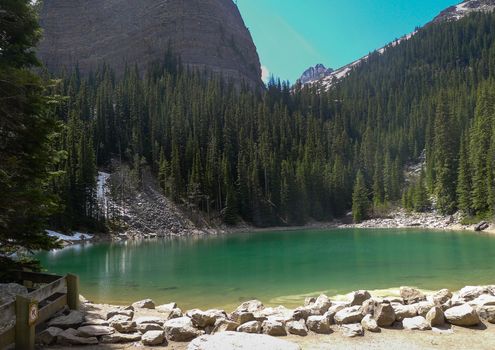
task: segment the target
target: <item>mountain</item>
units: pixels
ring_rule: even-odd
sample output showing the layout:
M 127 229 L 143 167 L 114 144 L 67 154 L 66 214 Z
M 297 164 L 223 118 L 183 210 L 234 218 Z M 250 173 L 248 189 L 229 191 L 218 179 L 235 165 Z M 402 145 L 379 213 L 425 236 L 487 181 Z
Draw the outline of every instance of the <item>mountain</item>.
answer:
M 452 6 L 446 9 L 425 26 L 432 25 L 448 21 L 456 21 L 474 12 L 492 12 L 495 8 L 495 0 L 467 0 L 455 6 Z M 370 54 L 363 57 L 327 74 L 316 79 L 309 79 L 304 82 L 301 78 L 300 80 L 303 85 L 319 83 L 325 89 L 329 88 L 337 82 L 348 75 L 355 67 L 368 60 Z M 414 32 L 406 35 L 394 41 L 383 47 L 376 50 L 379 54 L 383 54 L 388 48 L 396 46 L 405 40 L 408 40 L 418 32 L 414 31 Z M 304 75 L 313 68 L 310 68 L 302 74 Z
M 323 64 L 318 64 L 314 67 L 311 67 L 306 70 L 301 76 L 299 80 L 303 85 L 309 83 L 319 80 L 329 75 L 333 72 L 333 71 L 332 67 L 327 69 Z
M 444 21 L 448 21 L 457 20 L 473 12 L 489 12 L 495 10 L 495 0 L 469 0 L 461 3 L 455 6 L 451 6 L 440 13 L 431 23 L 436 23 Z
M 118 75 L 123 72 L 125 65 L 137 63 L 141 70 L 146 68 L 150 63 L 163 58 L 170 45 L 174 53 L 179 54 L 183 63 L 189 66 L 220 73 L 227 78 L 243 79 L 255 86 L 261 86 L 261 71 L 259 59 L 255 46 L 236 5 L 230 0 L 96 0 L 44 0 L 40 12 L 40 23 L 43 29 L 44 36 L 38 48 L 39 55 L 49 71 L 57 73 L 77 65 L 82 74 L 86 74 L 102 63 L 108 63 Z

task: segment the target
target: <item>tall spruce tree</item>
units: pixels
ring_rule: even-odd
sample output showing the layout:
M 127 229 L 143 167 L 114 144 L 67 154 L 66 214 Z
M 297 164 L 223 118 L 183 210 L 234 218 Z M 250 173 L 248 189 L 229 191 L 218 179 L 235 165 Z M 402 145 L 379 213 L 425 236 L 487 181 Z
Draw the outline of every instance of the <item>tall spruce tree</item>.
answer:
M 362 172 L 359 170 L 356 177 L 353 193 L 352 200 L 352 210 L 354 222 L 358 223 L 362 221 L 368 217 L 369 206 L 368 191 L 366 187 L 365 180 Z
M 33 51 L 40 36 L 40 31 L 34 9 L 29 0 L 6 0 L 1 2 L 0 14 L 0 166 L 0 250 L 9 252 L 22 247 L 30 250 L 50 248 L 56 246 L 54 240 L 48 237 L 45 231 L 47 218 L 57 207 L 57 199 L 46 190 L 51 175 L 50 171 L 57 155 L 51 147 L 51 138 L 58 125 L 49 110 L 50 99 L 44 96 L 44 83 L 31 69 L 39 65 Z

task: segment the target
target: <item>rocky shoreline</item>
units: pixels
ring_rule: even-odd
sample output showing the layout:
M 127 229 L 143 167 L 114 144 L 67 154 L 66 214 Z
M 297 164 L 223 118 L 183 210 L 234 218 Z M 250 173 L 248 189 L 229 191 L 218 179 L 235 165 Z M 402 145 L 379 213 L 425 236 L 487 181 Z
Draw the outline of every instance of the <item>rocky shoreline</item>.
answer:
M 454 293 L 446 289 L 427 295 L 418 289 L 407 287 L 400 287 L 400 297 L 373 297 L 368 291 L 360 290 L 348 294 L 345 301 L 332 300 L 325 295 L 307 298 L 302 306 L 290 310 L 284 306 L 265 307 L 261 301 L 253 300 L 242 303 L 232 312 L 214 309 L 204 311 L 197 309 L 183 311 L 174 302 L 158 306 L 150 299 L 141 300 L 128 306 L 119 306 L 96 304 L 87 301 L 83 302 L 80 311 L 64 310 L 46 323 L 45 328 L 37 337 L 38 344 L 45 346 L 54 346 L 112 344 L 130 344 L 134 346 L 170 346 L 174 349 L 202 350 L 213 349 L 221 343 L 225 349 L 301 349 L 299 339 L 312 336 L 331 337 L 336 333 L 345 338 L 365 337 L 388 329 L 411 331 L 426 331 L 444 335 L 454 335 L 460 328 L 482 330 L 495 323 L 495 285 L 487 286 L 468 286 Z

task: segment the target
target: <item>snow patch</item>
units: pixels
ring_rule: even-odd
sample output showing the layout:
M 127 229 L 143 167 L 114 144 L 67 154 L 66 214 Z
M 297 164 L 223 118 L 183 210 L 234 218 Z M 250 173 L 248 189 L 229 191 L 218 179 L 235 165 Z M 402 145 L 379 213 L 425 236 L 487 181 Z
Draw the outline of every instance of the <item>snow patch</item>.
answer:
M 95 236 L 86 233 L 74 232 L 74 234 L 70 236 L 54 231 L 50 230 L 46 230 L 48 236 L 57 238 L 57 240 L 70 241 L 72 242 L 77 241 L 89 240 L 93 238 Z

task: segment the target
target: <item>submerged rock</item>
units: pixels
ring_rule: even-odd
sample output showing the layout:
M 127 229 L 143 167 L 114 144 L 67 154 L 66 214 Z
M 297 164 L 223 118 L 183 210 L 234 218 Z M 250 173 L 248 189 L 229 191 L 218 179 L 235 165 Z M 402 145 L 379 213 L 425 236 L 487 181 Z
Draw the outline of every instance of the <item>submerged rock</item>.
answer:
M 253 334 L 233 332 L 223 332 L 212 335 L 204 335 L 194 340 L 188 345 L 187 350 L 214 350 L 225 349 L 248 350 L 301 350 L 300 346 L 294 343 L 277 338 L 262 334 Z

